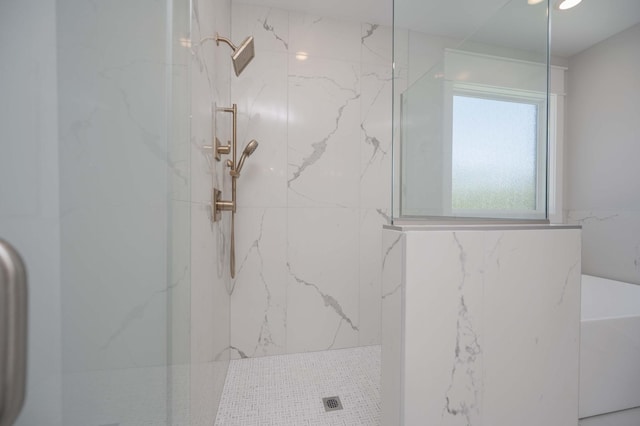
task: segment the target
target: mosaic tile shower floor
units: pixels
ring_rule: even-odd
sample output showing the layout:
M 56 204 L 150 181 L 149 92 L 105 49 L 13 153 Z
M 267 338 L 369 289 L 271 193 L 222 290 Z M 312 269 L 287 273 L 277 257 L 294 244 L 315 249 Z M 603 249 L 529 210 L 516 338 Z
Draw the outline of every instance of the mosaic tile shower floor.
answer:
M 356 348 L 236 360 L 230 363 L 215 426 L 223 426 L 376 426 L 380 426 L 380 345 Z M 321 398 L 339 396 L 344 410 L 325 412 Z

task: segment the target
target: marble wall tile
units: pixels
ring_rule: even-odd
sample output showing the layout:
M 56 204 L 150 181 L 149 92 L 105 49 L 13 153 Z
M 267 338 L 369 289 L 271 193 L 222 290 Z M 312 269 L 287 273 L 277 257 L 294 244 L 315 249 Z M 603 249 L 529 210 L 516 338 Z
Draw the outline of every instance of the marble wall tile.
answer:
M 494 425 L 520 424 L 525 425 L 575 425 L 577 421 L 576 408 L 578 404 L 578 375 L 580 308 L 580 230 L 544 231 L 524 231 L 494 232 L 487 236 L 485 243 L 484 302 L 485 309 L 484 322 L 484 423 Z
M 360 63 L 339 61 L 310 57 L 302 62 L 291 56 L 289 64 L 288 186 L 288 206 L 347 207 L 357 207 L 358 203 L 359 171 L 357 165 L 359 161 L 359 147 L 360 79 Z
M 266 52 L 285 53 L 289 52 L 289 12 L 283 9 L 272 8 L 233 2 L 232 7 L 232 31 L 234 43 L 239 43 L 250 35 L 254 37 L 256 58 L 258 58 Z
M 398 253 L 393 244 L 405 244 L 401 268 L 383 262 L 383 383 L 389 384 L 383 395 L 392 399 L 382 407 L 385 424 L 435 424 L 458 425 L 483 424 L 499 426 L 516 424 L 535 425 L 576 425 L 578 401 L 578 344 L 580 324 L 580 229 L 550 230 L 426 230 L 401 232 L 404 242 L 390 230 L 384 230 L 386 253 Z M 391 296 L 398 291 L 404 299 L 400 301 Z M 395 322 L 395 329 L 386 323 L 390 319 Z M 399 280 L 403 285 L 397 291 Z M 393 371 L 385 373 L 387 367 Z
M 170 243 L 168 247 L 168 278 L 172 284 L 169 289 L 168 296 L 168 315 L 171 319 L 168 323 L 168 333 L 170 333 L 169 350 L 169 363 L 174 364 L 187 365 L 190 361 L 191 313 L 191 204 L 187 201 L 170 201 L 168 230 Z
M 626 210 L 568 210 L 565 215 L 568 223 L 577 224 L 583 226 L 583 273 L 630 283 L 640 284 L 640 211 Z
M 377 24 L 363 23 L 361 26 L 361 62 L 364 64 L 376 64 L 391 67 L 393 59 L 392 39 L 393 35 L 393 31 L 392 27 L 385 26 Z
M 358 262 L 354 261 L 353 254 L 358 252 L 358 209 L 325 208 L 321 209 L 305 208 L 289 209 L 287 228 L 288 253 L 287 324 L 287 352 L 291 353 L 357 346 L 358 342 Z
M 361 51 L 361 28 L 359 23 L 333 19 L 296 12 L 290 12 L 289 29 L 289 53 L 306 52 L 310 58 L 316 57 L 333 59 L 342 61 L 359 62 Z
M 265 51 L 256 56 L 239 77 L 232 80 L 232 100 L 238 104 L 238 157 L 249 140 L 256 139 L 259 143 L 259 147 L 245 163 L 238 185 L 238 205 L 249 207 L 285 207 L 287 200 L 287 125 L 288 55 L 284 53 Z M 259 41 L 256 39 L 256 49 L 260 49 Z
M 250 357 L 281 354 L 286 351 L 286 291 L 287 287 L 286 250 L 286 208 L 239 208 L 236 217 L 236 276 L 231 297 L 231 344 L 241 357 Z
M 180 201 L 190 201 L 191 191 L 190 166 L 191 149 L 190 132 L 190 118 L 186 113 L 190 108 L 190 70 L 187 64 L 172 65 L 172 106 L 169 120 L 171 129 L 168 157 L 169 164 L 173 171 L 170 175 L 169 199 Z M 188 49 L 183 46 L 174 47 L 174 52 L 177 50 L 181 51 L 179 56 L 188 54 Z
M 378 343 L 380 331 L 380 266 L 381 225 L 388 220 L 390 200 L 391 84 L 391 29 L 386 27 L 312 16 L 307 14 L 234 2 L 232 23 L 234 40 L 240 40 L 250 34 L 255 37 L 256 57 L 239 78 L 232 77 L 231 99 L 239 106 L 239 140 L 241 145 L 254 138 L 261 144 L 247 163 L 238 184 L 239 209 L 247 216 L 235 225 L 254 229 L 262 216 L 257 212 L 266 212 L 265 223 L 277 223 L 286 227 L 286 254 L 283 262 L 286 273 L 286 299 L 282 311 L 287 313 L 285 340 L 278 336 L 286 325 L 274 325 L 274 341 L 285 341 L 286 353 Z M 257 344 L 263 318 L 256 316 L 266 305 L 265 292 L 260 289 L 259 273 L 274 267 L 262 261 L 261 270 L 255 253 L 248 258 L 251 265 L 236 284 L 255 291 L 234 297 L 233 317 L 238 327 L 233 327 L 231 344 L 247 356 L 259 356 L 281 350 L 276 344 L 267 349 Z M 260 246 L 279 253 L 280 241 L 265 237 Z M 240 326 L 249 306 L 254 307 L 254 318 Z M 248 237 L 247 244 L 255 241 L 256 228 Z M 273 212 L 283 210 L 277 220 Z M 233 348 L 234 357 L 243 356 Z M 305 52 L 308 56 L 300 57 L 297 52 Z
M 381 424 L 386 425 L 402 425 L 402 420 L 402 345 L 402 320 L 404 297 L 404 270 L 405 236 L 402 232 L 385 229 L 382 232 L 382 240 L 381 254 L 382 262 L 381 329 Z
M 405 371 L 410 372 L 413 377 L 424 377 L 428 380 L 409 380 L 404 385 L 405 407 L 405 424 L 481 424 L 482 415 L 483 367 L 483 337 L 481 333 L 483 316 L 482 291 L 483 236 L 481 232 L 418 232 L 407 235 L 406 252 L 405 327 L 404 333 L 405 361 Z
M 388 209 L 391 204 L 392 132 L 392 106 L 390 101 L 392 97 L 392 70 L 389 64 L 381 65 L 373 65 L 363 64 L 361 85 L 362 89 L 361 106 L 361 135 L 362 141 L 360 153 L 360 207 L 384 209 Z
M 359 308 L 359 346 L 380 345 L 381 307 L 382 282 L 381 278 L 382 270 L 382 234 L 381 229 L 389 220 L 387 211 L 380 209 L 360 209 L 359 214 Z

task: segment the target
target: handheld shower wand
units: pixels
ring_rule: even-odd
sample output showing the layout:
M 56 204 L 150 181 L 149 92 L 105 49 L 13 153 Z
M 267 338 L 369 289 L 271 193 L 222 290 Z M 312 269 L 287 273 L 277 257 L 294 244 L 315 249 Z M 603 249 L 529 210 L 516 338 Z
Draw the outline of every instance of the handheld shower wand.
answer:
M 249 157 L 256 150 L 258 146 L 258 142 L 254 139 L 249 142 L 243 151 L 236 167 L 230 171 L 231 177 L 239 177 L 242 168 L 247 157 Z

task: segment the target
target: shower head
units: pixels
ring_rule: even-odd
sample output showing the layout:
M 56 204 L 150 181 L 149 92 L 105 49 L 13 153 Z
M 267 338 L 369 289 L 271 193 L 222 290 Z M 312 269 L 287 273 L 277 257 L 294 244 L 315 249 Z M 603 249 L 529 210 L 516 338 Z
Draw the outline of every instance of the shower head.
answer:
M 220 36 L 216 33 L 215 39 L 218 46 L 220 41 L 221 41 L 229 45 L 233 49 L 232 60 L 233 65 L 236 76 L 239 76 L 244 69 L 255 56 L 254 45 L 254 40 L 252 36 L 247 37 L 240 46 L 235 46 L 229 39 Z
M 237 166 L 235 169 L 234 174 L 235 176 L 239 176 L 242 168 L 247 157 L 249 157 L 256 150 L 258 146 L 258 142 L 254 139 L 249 142 L 243 151 Z
M 257 148 L 259 144 L 258 143 L 255 139 L 249 142 L 243 151 L 243 155 L 250 156 Z
M 236 76 L 239 76 L 244 69 L 255 56 L 254 45 L 254 40 L 252 36 L 248 36 L 243 42 L 238 49 L 235 50 L 232 58 L 234 69 Z

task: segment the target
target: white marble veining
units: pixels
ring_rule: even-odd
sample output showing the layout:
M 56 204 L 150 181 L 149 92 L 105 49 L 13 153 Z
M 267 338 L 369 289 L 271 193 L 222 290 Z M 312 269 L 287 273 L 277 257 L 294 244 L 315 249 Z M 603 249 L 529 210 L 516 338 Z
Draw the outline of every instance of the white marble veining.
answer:
M 391 203 L 391 192 L 392 184 L 391 177 L 392 157 L 391 153 L 392 145 L 390 128 L 392 128 L 392 109 L 390 101 L 392 94 L 392 71 L 388 66 L 363 64 L 361 85 L 362 89 L 360 126 L 361 132 L 360 163 L 360 207 L 379 209 L 384 207 L 387 211 Z
M 287 280 L 286 257 L 286 218 L 284 208 L 239 208 L 236 217 L 236 223 L 241 224 L 236 231 L 236 275 L 233 292 L 231 296 L 231 345 L 241 349 L 245 357 L 283 354 L 286 349 L 286 300 Z
M 238 184 L 238 265 L 244 262 L 235 282 L 232 298 L 232 357 L 247 357 L 380 343 L 380 227 L 389 221 L 391 173 L 391 27 L 333 19 L 280 9 L 233 2 L 232 37 L 237 42 L 249 35 L 254 35 L 256 56 L 240 77 L 231 78 L 231 98 L 239 107 L 239 144 L 255 138 L 261 145 L 248 160 Z
M 289 46 L 289 12 L 282 9 L 265 7 L 249 4 L 234 2 L 232 6 L 232 32 L 234 40 L 239 41 L 250 35 L 253 35 L 256 48 L 256 59 L 260 56 L 264 56 L 266 52 L 287 53 L 290 51 Z
M 286 207 L 287 203 L 287 73 L 288 56 L 283 53 L 266 52 L 257 55 L 241 76 L 233 80 L 232 89 L 232 100 L 238 104 L 238 156 L 247 142 L 255 138 L 259 143 L 259 147 L 245 163 L 239 183 L 238 206 L 247 207 Z M 256 41 L 256 49 L 260 48 L 259 41 Z
M 288 202 L 289 206 L 310 207 L 358 207 L 359 177 L 358 168 L 359 158 L 359 151 L 360 79 L 360 65 L 356 62 L 339 61 L 312 56 L 302 62 L 291 55 L 289 64 L 288 189 Z
M 485 392 L 483 400 L 485 424 L 504 425 L 517 423 L 524 425 L 575 425 L 578 400 L 578 367 L 580 298 L 580 268 L 581 262 L 580 229 L 505 232 L 503 238 L 496 235 L 487 239 L 484 294 L 485 313 L 484 326 L 484 370 Z
M 288 243 L 287 264 L 288 271 L 287 304 L 287 353 L 311 351 L 319 346 L 325 349 L 333 349 L 358 346 L 358 265 L 357 258 L 353 259 L 353 254 L 358 252 L 358 211 L 354 209 L 325 209 L 301 208 L 290 210 L 288 215 L 287 238 Z
M 384 231 L 383 310 L 383 420 L 389 425 L 441 424 L 446 425 L 488 424 L 493 426 L 524 425 L 577 425 L 580 249 L 580 230 L 442 230 Z
M 379 344 L 380 340 L 381 314 L 381 301 L 380 297 L 382 289 L 381 269 L 382 259 L 381 247 L 382 243 L 381 227 L 389 222 L 388 214 L 384 210 L 362 209 L 359 212 L 359 224 L 360 228 L 359 239 L 359 317 L 358 321 L 359 327 L 358 339 L 361 346 Z

